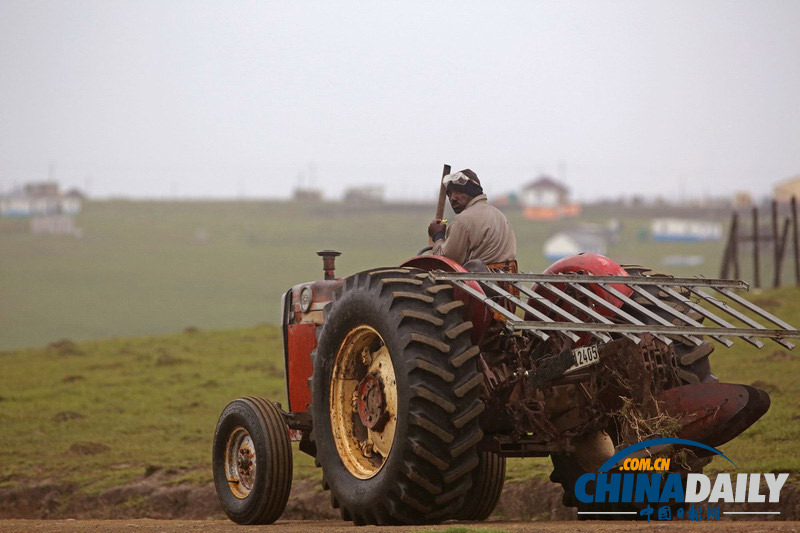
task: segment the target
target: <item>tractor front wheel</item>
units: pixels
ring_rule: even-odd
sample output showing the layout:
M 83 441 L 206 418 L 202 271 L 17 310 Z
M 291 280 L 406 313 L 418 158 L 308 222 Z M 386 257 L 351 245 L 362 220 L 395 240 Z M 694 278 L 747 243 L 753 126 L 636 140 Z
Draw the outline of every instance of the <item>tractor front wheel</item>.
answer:
M 230 519 L 239 524 L 269 524 L 278 519 L 285 509 L 291 488 L 293 464 L 288 429 L 279 409 L 274 403 L 259 397 L 244 397 L 231 402 L 223 411 L 218 422 L 214 437 L 212 453 L 212 468 L 216 492 L 224 511 Z

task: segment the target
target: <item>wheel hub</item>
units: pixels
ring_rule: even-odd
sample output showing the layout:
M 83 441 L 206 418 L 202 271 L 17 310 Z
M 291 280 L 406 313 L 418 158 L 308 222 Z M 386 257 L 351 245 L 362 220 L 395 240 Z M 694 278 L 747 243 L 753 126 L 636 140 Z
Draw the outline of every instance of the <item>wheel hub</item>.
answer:
M 358 384 L 357 391 L 358 396 L 357 407 L 358 415 L 363 425 L 369 429 L 380 431 L 384 428 L 389 414 L 386 408 L 386 399 L 384 393 L 384 387 L 382 378 L 378 372 L 371 372 L 365 376 L 363 380 Z
M 227 440 L 225 455 L 225 468 L 226 478 L 231 491 L 237 498 L 244 499 L 250 494 L 255 483 L 257 465 L 256 460 L 255 448 L 252 438 L 245 428 L 240 426 L 233 430 Z
M 382 469 L 387 460 L 394 441 L 398 406 L 395 375 L 389 351 L 383 339 L 375 329 L 366 325 L 360 325 L 350 330 L 345 336 L 337 353 L 331 375 L 330 402 L 331 427 L 338 454 L 347 470 L 356 477 L 362 479 L 372 478 Z

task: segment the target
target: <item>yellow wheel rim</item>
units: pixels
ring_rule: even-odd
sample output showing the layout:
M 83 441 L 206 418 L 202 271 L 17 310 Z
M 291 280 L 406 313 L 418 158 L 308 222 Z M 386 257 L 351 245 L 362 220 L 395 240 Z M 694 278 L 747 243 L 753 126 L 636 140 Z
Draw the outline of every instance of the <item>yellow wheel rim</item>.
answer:
M 389 351 L 379 333 L 370 326 L 362 325 L 350 330 L 339 347 L 333 367 L 329 401 L 332 430 L 338 453 L 344 465 L 351 474 L 360 479 L 369 479 L 376 475 L 386 463 L 394 441 L 397 417 L 397 391 L 395 375 Z M 380 412 L 380 424 L 373 426 L 373 416 L 368 417 L 365 411 L 368 407 L 371 413 Z M 380 383 L 380 391 L 371 395 L 364 394 L 367 386 L 370 390 Z
M 228 437 L 225 450 L 225 473 L 231 493 L 238 499 L 244 499 L 249 496 L 255 483 L 257 464 L 254 443 L 248 431 L 243 427 L 237 426 Z

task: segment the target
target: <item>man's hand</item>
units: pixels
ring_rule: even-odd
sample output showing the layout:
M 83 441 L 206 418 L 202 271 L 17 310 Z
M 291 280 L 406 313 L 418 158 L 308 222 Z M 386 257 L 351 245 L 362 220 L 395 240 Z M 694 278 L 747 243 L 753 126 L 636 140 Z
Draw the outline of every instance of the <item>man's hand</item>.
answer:
M 434 219 L 429 225 L 428 230 L 429 237 L 430 235 L 433 241 L 433 243 L 445 237 L 446 229 L 446 221 L 438 219 Z

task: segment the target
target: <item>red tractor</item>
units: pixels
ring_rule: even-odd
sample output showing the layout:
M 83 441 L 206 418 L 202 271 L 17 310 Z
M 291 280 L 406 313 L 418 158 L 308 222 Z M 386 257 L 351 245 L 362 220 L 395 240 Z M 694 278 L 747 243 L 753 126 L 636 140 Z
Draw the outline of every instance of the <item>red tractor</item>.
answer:
M 601 255 L 585 254 L 562 259 L 540 274 L 509 274 L 476 267 L 472 273 L 447 258 L 422 254 L 398 266 L 376 268 L 338 279 L 334 274 L 335 251 L 322 251 L 325 279 L 296 285 L 283 296 L 282 315 L 288 408 L 259 397 L 238 398 L 226 407 L 217 424 L 213 446 L 213 472 L 217 494 L 227 515 L 238 524 L 268 524 L 279 518 L 286 505 L 292 481 L 291 441 L 299 441 L 299 449 L 315 458 L 334 507 L 355 524 L 430 524 L 450 519 L 483 520 L 491 514 L 503 488 L 506 457 L 552 457 L 552 480 L 564 486 L 564 503 L 584 510 L 598 504 L 579 503 L 573 492 L 577 477 L 598 467 L 621 448 L 654 436 L 679 437 L 717 446 L 737 436 L 768 410 L 769 396 L 750 386 L 719 383 L 709 367 L 710 338 L 729 347 L 735 337 L 761 348 L 760 336 L 792 348 L 786 338 L 800 336 L 797 330 L 731 291 L 748 287 L 741 281 L 673 278 L 635 265 L 624 267 Z M 685 454 L 671 467 L 684 473 L 701 470 L 711 457 L 696 453 Z M 675 447 L 660 453 L 677 454 Z

